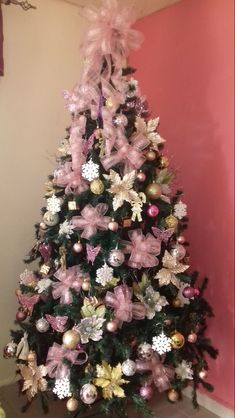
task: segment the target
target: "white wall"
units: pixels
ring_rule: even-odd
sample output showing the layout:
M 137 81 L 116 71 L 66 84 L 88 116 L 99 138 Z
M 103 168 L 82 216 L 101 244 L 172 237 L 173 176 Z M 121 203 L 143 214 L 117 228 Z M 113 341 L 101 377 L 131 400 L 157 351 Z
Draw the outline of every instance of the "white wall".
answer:
M 14 293 L 19 276 L 25 267 L 21 261 L 34 242 L 34 223 L 40 219 L 40 209 L 43 205 L 44 184 L 48 175 L 54 169 L 54 154 L 64 134 L 64 128 L 68 125 L 69 120 L 61 93 L 62 89 L 71 88 L 79 78 L 81 59 L 79 55 L 79 45 L 85 21 L 80 17 L 78 8 L 57 0 L 33 0 L 38 10 L 25 12 L 16 6 L 3 6 L 4 34 L 5 77 L 0 78 L 0 137 L 1 145 L 0 182 L 0 229 L 1 233 L 0 264 L 0 350 L 9 340 L 9 330 L 13 325 L 18 304 Z M 0 383 L 14 378 L 14 365 L 12 361 L 2 360 L 0 355 Z

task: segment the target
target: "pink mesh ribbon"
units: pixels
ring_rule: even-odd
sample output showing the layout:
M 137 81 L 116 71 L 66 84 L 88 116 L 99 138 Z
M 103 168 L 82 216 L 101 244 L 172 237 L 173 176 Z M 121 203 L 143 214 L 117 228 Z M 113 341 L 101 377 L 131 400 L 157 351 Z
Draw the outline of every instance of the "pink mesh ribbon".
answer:
M 85 112 L 86 110 L 90 110 L 92 119 L 97 119 L 99 110 L 100 91 L 96 84 L 91 80 L 85 81 L 80 85 L 76 85 L 72 92 L 66 91 L 63 92 L 63 95 L 66 102 L 66 106 L 71 113 L 77 115 L 81 112 Z
M 60 304 L 68 304 L 72 303 L 73 298 L 70 289 L 72 289 L 79 293 L 83 282 L 84 275 L 79 267 L 80 266 L 74 266 L 65 270 L 61 268 L 53 275 L 57 278 L 58 282 L 53 283 L 52 295 L 54 299 L 60 299 Z
M 128 142 L 127 138 L 119 132 L 119 136 L 116 140 L 114 146 L 117 151 L 112 152 L 110 155 L 106 155 L 101 161 L 104 168 L 107 171 L 113 166 L 119 163 L 124 163 L 124 174 L 140 168 L 143 164 L 145 160 L 145 156 L 143 155 L 142 150 L 146 148 L 149 144 L 149 140 L 143 135 L 139 134 L 132 138 L 131 143 Z
M 105 305 L 113 309 L 115 318 L 116 319 L 121 322 L 131 322 L 132 319 L 141 320 L 145 318 L 146 311 L 145 307 L 142 303 L 136 302 L 132 303 L 132 296 L 133 292 L 129 289 L 127 285 L 121 285 L 114 288 L 114 293 L 107 291 L 105 298 Z
M 133 230 L 128 232 L 129 237 L 131 241 L 121 241 L 124 246 L 123 252 L 126 254 L 130 254 L 130 257 L 128 261 L 128 265 L 132 268 L 137 268 L 137 269 L 153 267 L 157 265 L 159 261 L 156 256 L 160 254 L 161 248 L 161 244 L 153 235 L 149 233 L 145 236 L 143 234 L 141 229 L 136 229 L 138 230 Z
M 159 392 L 162 392 L 168 390 L 171 386 L 170 381 L 173 379 L 175 372 L 173 368 L 169 366 L 165 365 L 163 365 L 164 358 L 160 359 L 159 355 L 156 353 L 154 353 L 152 359 L 149 361 L 136 360 L 137 372 L 143 372 L 148 371 L 153 372 L 148 380 L 148 382 L 149 386 L 153 381 Z
M 87 362 L 88 357 L 85 351 L 80 349 L 78 350 L 71 350 L 67 349 L 60 345 L 55 342 L 52 347 L 49 348 L 46 363 L 47 370 L 47 374 L 52 378 L 59 379 L 63 379 L 69 375 L 69 367 L 63 363 L 63 359 L 67 360 L 73 365 L 81 365 Z M 79 359 L 78 356 L 82 355 L 83 358 Z
M 88 239 L 97 232 L 97 230 L 108 230 L 108 225 L 112 218 L 108 216 L 104 216 L 108 209 L 108 204 L 101 203 L 94 207 L 90 204 L 86 205 L 81 212 L 81 216 L 76 216 L 72 218 L 72 224 L 74 229 L 83 230 L 81 237 L 87 239 Z
M 72 162 L 65 162 L 62 166 L 57 169 L 54 174 L 54 179 L 55 183 L 57 186 L 65 188 L 65 193 L 68 194 L 79 194 L 85 191 L 89 188 L 88 184 L 82 176 L 81 173 L 81 169 L 78 169 L 74 171 L 72 168 Z M 74 148 L 73 151 L 74 153 Z

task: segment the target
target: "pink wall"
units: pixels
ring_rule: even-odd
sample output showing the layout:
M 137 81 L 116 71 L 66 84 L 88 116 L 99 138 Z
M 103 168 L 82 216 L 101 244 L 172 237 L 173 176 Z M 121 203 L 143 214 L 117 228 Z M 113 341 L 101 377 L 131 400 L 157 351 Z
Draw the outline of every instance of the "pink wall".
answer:
M 207 276 L 211 279 L 207 295 L 217 317 L 209 322 L 209 334 L 220 351 L 220 356 L 216 362 L 211 362 L 211 369 L 209 379 L 215 386 L 215 390 L 211 397 L 228 407 L 233 408 L 233 331 L 232 327 L 233 315 L 233 227 L 232 223 L 233 209 L 233 92 L 233 0 L 183 0 L 175 5 L 140 20 L 135 26 L 145 34 L 145 41 L 141 50 L 131 56 L 130 63 L 138 69 L 137 76 L 143 94 L 147 95 L 153 114 L 161 117 L 161 135 L 167 139 L 167 151 L 173 166 L 178 171 L 178 185 L 184 189 L 190 216 L 190 227 L 186 235 L 191 243 L 191 266 L 200 271 L 202 276 Z

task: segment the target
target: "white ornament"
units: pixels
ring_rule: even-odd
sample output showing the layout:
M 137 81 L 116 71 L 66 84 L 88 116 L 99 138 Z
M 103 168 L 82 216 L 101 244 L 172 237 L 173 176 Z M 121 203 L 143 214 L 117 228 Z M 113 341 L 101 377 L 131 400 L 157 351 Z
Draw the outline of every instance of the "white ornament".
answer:
M 40 319 L 36 321 L 36 329 L 41 333 L 47 332 L 50 326 L 48 322 L 45 318 L 40 318 Z
M 192 380 L 193 380 L 193 375 L 194 373 L 192 369 L 192 363 L 184 360 L 175 368 L 175 372 L 177 376 L 177 377 L 183 380 L 187 379 Z
M 138 358 L 141 360 L 148 361 L 152 359 L 153 355 L 153 350 L 151 345 L 145 342 L 145 343 L 139 345 L 137 350 Z
M 162 332 L 161 334 L 155 337 L 153 337 L 153 341 L 152 346 L 153 350 L 157 352 L 160 355 L 171 351 L 171 339 L 169 338 Z
M 180 282 L 180 285 L 178 293 L 176 297 L 178 300 L 179 298 L 181 302 L 181 306 L 188 305 L 190 304 L 190 300 L 194 299 L 194 297 L 189 298 L 191 299 L 185 297 L 183 293 L 185 288 L 189 286 L 189 284 L 187 283 Z
M 72 224 L 67 220 L 65 220 L 61 225 L 60 223 L 59 235 L 65 235 L 67 239 L 68 238 L 73 234 L 73 228 L 74 228 Z
M 51 198 L 47 199 L 47 210 L 53 215 L 61 211 L 61 199 L 58 198 L 53 194 Z
M 123 361 L 122 367 L 122 371 L 124 375 L 129 377 L 134 375 L 136 371 L 136 369 L 137 367 L 135 362 L 129 359 L 124 362 Z
M 141 213 L 142 213 L 143 204 L 146 203 L 147 197 L 146 199 L 146 195 L 142 192 L 140 192 L 135 199 L 131 202 L 132 218 L 131 218 L 133 222 L 137 221 L 140 222 L 142 221 L 142 217 Z
M 59 221 L 59 217 L 58 213 L 53 214 L 49 211 L 48 211 L 44 214 L 43 219 L 44 223 L 48 226 L 55 226 Z
M 82 177 L 89 181 L 91 181 L 99 177 L 99 165 L 94 163 L 92 160 L 89 160 L 88 162 L 82 165 Z
M 96 282 L 102 285 L 102 286 L 106 286 L 113 278 L 113 274 L 114 270 L 105 263 L 103 266 L 104 267 L 99 268 L 96 272 Z
M 72 394 L 70 388 L 70 381 L 68 377 L 61 379 L 56 379 L 54 389 L 53 387 L 53 392 L 57 395 L 59 399 L 64 399 L 64 398 L 72 396 Z
M 175 216 L 179 219 L 181 220 L 183 217 L 187 216 L 187 205 L 185 204 L 180 200 L 177 204 L 174 205 L 174 216 Z
M 37 284 L 36 289 L 37 290 L 39 294 L 45 292 L 43 291 L 49 290 L 47 289 L 51 286 L 52 280 L 49 279 L 49 278 L 46 278 L 39 280 Z
M 98 395 L 96 387 L 93 385 L 88 383 L 88 384 L 83 385 L 80 392 L 80 397 L 83 403 L 89 405 L 93 404 L 96 400 Z

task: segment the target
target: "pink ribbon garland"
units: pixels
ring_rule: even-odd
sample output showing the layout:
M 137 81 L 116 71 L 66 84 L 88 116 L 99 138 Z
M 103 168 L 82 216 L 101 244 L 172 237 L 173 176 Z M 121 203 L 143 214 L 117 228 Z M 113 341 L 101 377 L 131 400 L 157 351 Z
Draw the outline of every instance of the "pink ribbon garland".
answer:
M 161 248 L 161 243 L 149 233 L 145 237 L 143 234 L 141 229 L 136 230 L 128 231 L 128 235 L 131 241 L 121 241 L 124 246 L 123 252 L 126 254 L 130 254 L 130 257 L 128 261 L 128 265 L 132 268 L 138 268 L 136 269 L 147 268 L 157 266 L 159 262 L 156 256 L 160 254 Z
M 124 174 L 140 168 L 143 164 L 146 158 L 141 151 L 149 145 L 149 141 L 145 135 L 139 134 L 133 137 L 130 144 L 127 139 L 124 135 L 122 135 L 119 130 L 119 136 L 116 140 L 114 146 L 117 151 L 112 152 L 110 155 L 106 155 L 101 161 L 104 168 L 107 171 L 113 166 L 119 163 L 124 163 Z
M 108 204 L 101 203 L 94 207 L 90 204 L 86 205 L 81 212 L 81 216 L 76 216 L 72 218 L 72 224 L 74 228 L 79 230 L 83 230 L 81 237 L 87 239 L 88 239 L 96 233 L 98 229 L 101 230 L 108 230 L 108 225 L 112 218 L 108 216 L 104 216 L 108 209 Z
M 78 266 L 74 266 L 65 270 L 61 268 L 53 275 L 57 278 L 58 282 L 53 283 L 52 295 L 54 299 L 60 299 L 61 304 L 71 304 L 73 299 L 71 294 L 70 289 L 74 289 L 78 293 L 79 293 L 83 282 L 84 274 Z
M 90 110 L 92 119 L 97 119 L 99 110 L 100 91 L 96 84 L 91 80 L 89 82 L 85 81 L 80 85 L 76 85 L 72 92 L 66 91 L 63 92 L 63 95 L 66 102 L 66 106 L 71 113 L 77 115 L 81 112 L 85 112 L 86 110 Z
M 152 359 L 149 361 L 136 360 L 137 372 L 140 372 L 151 371 L 152 373 L 149 380 L 148 379 L 148 384 L 151 384 L 153 382 L 160 392 L 166 391 L 167 390 L 171 387 L 170 380 L 172 380 L 174 376 L 175 372 L 173 368 L 169 366 L 165 365 L 163 365 L 164 358 L 161 360 L 158 354 L 154 353 Z
M 65 193 L 68 194 L 79 194 L 85 191 L 89 188 L 88 184 L 82 176 L 81 173 L 81 169 L 75 170 L 75 172 L 72 168 L 72 163 L 70 162 L 65 162 L 62 166 L 57 169 L 54 174 L 54 180 L 56 185 L 60 187 L 64 187 L 65 189 Z M 74 153 L 74 148 L 73 151 Z
M 114 288 L 114 293 L 107 291 L 105 298 L 105 304 L 114 310 L 114 315 L 117 320 L 121 322 L 131 322 L 132 319 L 141 320 L 145 318 L 146 311 L 145 307 L 142 303 L 138 302 L 132 302 L 132 296 L 133 292 L 129 289 L 127 285 L 121 285 Z
M 47 374 L 52 378 L 58 379 L 62 379 L 68 376 L 69 372 L 69 367 L 63 363 L 63 359 L 70 361 L 74 365 L 80 365 L 85 364 L 88 358 L 87 353 L 83 350 L 70 350 L 63 347 L 56 343 L 54 343 L 52 347 L 49 348 L 46 363 L 47 370 Z M 85 359 L 77 359 L 79 354 L 85 355 Z

